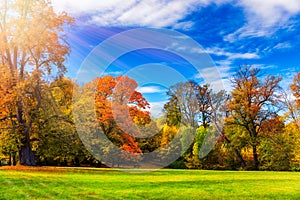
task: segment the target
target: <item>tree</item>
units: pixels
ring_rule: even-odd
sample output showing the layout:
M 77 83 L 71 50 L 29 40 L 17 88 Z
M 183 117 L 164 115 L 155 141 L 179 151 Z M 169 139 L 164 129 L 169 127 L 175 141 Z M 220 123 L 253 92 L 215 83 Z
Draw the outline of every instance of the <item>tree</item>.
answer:
M 222 138 L 222 139 L 226 144 L 227 142 L 227 147 L 231 148 L 233 151 L 235 155 L 241 164 L 242 167 L 245 168 L 246 164 L 240 152 L 240 150 L 235 147 L 232 143 L 230 139 L 226 136 L 225 131 L 226 119 L 228 116 L 228 103 L 230 98 L 228 94 L 226 94 L 226 91 L 222 90 L 218 92 L 215 92 L 217 93 L 211 91 L 208 96 L 207 99 L 207 105 L 208 103 L 207 110 L 208 118 L 214 126 L 217 132 Z
M 273 76 L 267 76 L 264 81 L 260 81 L 258 77 L 259 73 L 259 70 L 255 68 L 251 68 L 250 66 L 244 66 L 237 72 L 233 79 L 233 85 L 234 87 L 231 93 L 232 98 L 229 104 L 229 110 L 231 111 L 231 115 L 232 123 L 245 128 L 250 137 L 250 143 L 252 147 L 253 159 L 254 165 L 254 169 L 257 170 L 259 165 L 257 146 L 260 144 L 259 137 L 262 132 L 262 123 L 267 120 L 271 118 L 278 110 L 275 109 L 278 102 L 278 97 L 276 94 L 277 89 L 279 89 L 279 83 L 282 78 L 277 78 Z
M 212 89 L 209 88 L 209 85 L 205 84 L 207 85 L 200 86 L 202 85 L 198 85 L 196 88 L 196 98 L 198 103 L 200 115 L 199 118 L 203 127 L 206 128 L 208 127 L 210 122 L 212 121 L 210 119 L 211 111 L 210 107 L 211 109 L 212 97 L 211 99 L 212 93 Z
M 139 145 L 139 147 L 142 151 L 144 153 L 149 153 L 154 151 L 160 147 L 162 138 L 162 133 L 157 126 L 157 119 L 153 118 L 152 118 L 150 123 L 146 125 L 144 126 L 146 127 L 141 127 L 141 132 L 143 135 L 143 137 L 141 138 L 137 138 L 137 141 Z
M 15 109 L 16 99 L 16 91 L 12 89 L 12 80 L 7 65 L 3 64 L 0 68 L 0 79 L 1 83 L 0 88 L 0 94 L 1 98 L 0 105 L 0 145 L 1 153 L 4 157 L 8 157 L 8 165 L 16 165 L 16 159 L 19 147 L 20 147 L 20 136 L 17 132 L 18 127 L 17 126 L 17 121 Z
M 161 141 L 160 146 L 162 150 L 161 153 L 160 157 L 163 159 L 166 159 L 173 156 L 174 155 L 176 155 L 176 153 L 181 151 L 181 145 L 180 138 L 176 138 L 176 135 L 179 134 L 179 130 L 178 126 L 172 125 L 168 125 L 166 122 L 163 127 L 161 131 Z
M 188 167 L 186 168 L 203 168 L 202 161 L 200 158 L 199 152 L 202 145 L 205 137 L 207 134 L 206 128 L 203 127 L 205 126 L 201 126 L 197 129 L 196 134 L 195 141 L 193 145 L 192 155 L 191 155 L 185 159 L 188 161 L 184 164 Z
M 43 76 L 56 72 L 61 75 L 66 71 L 64 66 L 65 56 L 69 51 L 68 45 L 64 41 L 61 32 L 63 32 L 63 25 L 67 23 L 71 23 L 73 20 L 64 13 L 58 15 L 54 12 L 52 7 L 48 1 L 44 0 L 12 0 L 4 0 L 0 2 L 0 36 L 0 57 L 2 65 L 8 67 L 10 77 L 12 81 L 10 89 L 16 92 L 16 98 L 15 109 L 17 128 L 15 134 L 18 132 L 21 136 L 21 145 L 18 152 L 19 156 L 20 164 L 25 165 L 35 165 L 34 156 L 31 147 L 31 129 L 37 113 L 40 108 L 42 99 L 41 92 L 41 88 L 44 83 Z
M 286 138 L 291 147 L 291 169 L 294 170 L 298 170 L 299 172 L 300 166 L 300 153 L 299 155 L 300 147 L 300 134 L 299 136 L 300 130 L 300 72 L 297 72 L 294 77 L 293 82 L 290 86 L 294 99 L 288 97 L 289 95 L 285 92 L 284 91 L 285 102 L 288 109 L 288 111 L 286 115 L 288 123 L 286 124 L 285 129 Z
M 167 117 L 167 121 L 168 125 L 173 125 L 177 126 L 181 124 L 185 126 L 190 126 L 196 128 L 198 127 L 197 118 L 199 113 L 199 109 L 196 97 L 196 88 L 197 84 L 193 81 L 189 81 L 185 83 L 179 83 L 175 85 L 170 87 L 168 93 L 167 91 L 167 95 L 170 97 L 169 102 L 167 102 L 164 106 L 165 112 Z
M 290 87 L 291 87 L 292 92 L 295 98 L 296 98 L 296 102 L 298 106 L 299 109 L 300 107 L 300 72 L 297 72 L 293 80 L 293 82 Z
M 261 157 L 260 162 L 261 164 L 260 169 L 265 170 L 285 170 L 285 171 L 290 169 L 290 164 L 292 159 L 292 155 L 291 153 L 293 145 L 293 141 L 290 141 L 290 137 L 286 134 L 285 130 L 285 126 L 283 118 L 277 115 L 270 119 L 263 122 L 262 127 L 262 136 L 261 143 L 259 149 L 261 153 Z
M 80 162 L 86 159 L 86 153 L 77 133 L 76 132 L 72 114 L 72 101 L 73 87 L 75 91 L 79 86 L 69 79 L 63 77 L 59 77 L 49 84 L 45 84 L 41 90 L 43 98 L 38 116 L 38 120 L 36 120 L 32 129 L 32 136 L 34 140 L 31 144 L 35 150 L 36 161 L 40 164 L 61 164 L 66 165 L 69 163 L 79 166 Z
M 289 156 L 290 160 L 291 168 L 291 170 L 300 171 L 300 153 L 299 155 L 300 149 L 300 134 L 299 127 L 293 122 L 289 122 L 291 123 L 286 124 L 284 133 L 285 141 L 287 141 L 288 145 L 291 149 L 291 152 Z
M 143 126 L 150 123 L 150 119 L 149 112 L 144 109 L 149 108 L 149 104 L 142 95 L 142 94 L 136 91 L 137 85 L 136 81 L 126 76 L 113 77 L 111 76 L 106 76 L 93 80 L 96 84 L 95 101 L 95 105 L 97 120 L 104 133 L 108 138 L 125 151 L 135 153 L 142 153 L 133 135 L 137 136 L 141 134 L 136 125 L 140 125 Z
M 293 82 L 290 86 L 291 91 L 293 96 L 295 99 L 291 99 L 288 94 L 288 92 L 283 91 L 283 94 L 284 102 L 288 110 L 288 111 L 286 115 L 287 117 L 292 119 L 293 123 L 295 123 L 295 124 L 298 129 L 299 132 L 300 130 L 300 72 L 298 72 L 295 76 L 293 80 Z

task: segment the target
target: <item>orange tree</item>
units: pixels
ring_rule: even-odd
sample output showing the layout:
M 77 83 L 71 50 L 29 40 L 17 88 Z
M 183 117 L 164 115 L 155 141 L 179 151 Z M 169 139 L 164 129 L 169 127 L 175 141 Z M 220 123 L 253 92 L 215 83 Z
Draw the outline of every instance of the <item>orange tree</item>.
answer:
M 112 77 L 112 75 L 94 79 L 95 83 L 96 81 L 95 106 L 96 114 L 99 125 L 106 136 L 119 147 L 128 152 L 137 153 L 142 153 L 134 136 L 138 136 L 140 132 L 136 125 L 144 126 L 150 122 L 149 112 L 145 110 L 149 108 L 149 104 L 142 95 L 142 94 L 136 91 L 137 85 L 136 81 L 126 76 Z

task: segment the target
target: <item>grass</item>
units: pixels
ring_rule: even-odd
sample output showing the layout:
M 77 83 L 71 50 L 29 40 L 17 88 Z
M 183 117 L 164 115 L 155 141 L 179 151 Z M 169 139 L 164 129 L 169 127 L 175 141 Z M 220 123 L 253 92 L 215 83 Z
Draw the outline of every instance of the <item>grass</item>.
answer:
M 139 171 L 145 173 L 132 173 L 124 172 L 112 169 L 64 168 L 52 168 L 48 167 L 36 168 L 19 168 L 18 169 L 1 167 L 5 170 L 0 170 L 0 199 L 300 199 L 300 173 L 286 172 L 252 172 L 244 171 L 240 172 L 234 171 L 207 171 L 185 170 L 160 170 L 151 172 Z

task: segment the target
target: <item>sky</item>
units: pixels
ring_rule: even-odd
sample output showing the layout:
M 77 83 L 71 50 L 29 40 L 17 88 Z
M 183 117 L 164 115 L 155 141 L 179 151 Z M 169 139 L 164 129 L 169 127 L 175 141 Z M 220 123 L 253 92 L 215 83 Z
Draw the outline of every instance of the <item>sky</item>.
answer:
M 213 85 L 215 89 L 225 89 L 230 91 L 231 87 L 230 78 L 240 66 L 248 64 L 261 69 L 264 75 L 274 75 L 283 77 L 281 84 L 286 89 L 291 82 L 295 73 L 300 70 L 300 0 L 184 0 L 129 0 L 125 1 L 117 0 L 102 1 L 96 0 L 75 1 L 71 0 L 52 0 L 53 6 L 57 13 L 64 11 L 75 18 L 75 24 L 66 29 L 66 37 L 72 50 L 66 63 L 68 70 L 67 76 L 74 78 L 83 77 L 87 80 L 100 75 L 126 75 L 137 80 L 139 84 L 138 90 L 147 98 L 151 105 L 151 115 L 158 116 L 161 112 L 162 107 L 167 100 L 166 92 L 169 86 L 179 81 L 192 80 L 202 84 L 207 83 Z

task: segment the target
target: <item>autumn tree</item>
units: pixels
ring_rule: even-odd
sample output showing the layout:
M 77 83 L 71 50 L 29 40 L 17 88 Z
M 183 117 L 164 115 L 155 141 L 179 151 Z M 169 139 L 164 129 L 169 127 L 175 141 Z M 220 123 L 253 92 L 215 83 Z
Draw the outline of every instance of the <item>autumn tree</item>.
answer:
M 162 136 L 161 137 L 160 148 L 162 149 L 160 157 L 163 159 L 167 159 L 168 157 L 172 157 L 172 155 L 176 155 L 176 153 L 181 151 L 181 145 L 180 138 L 176 138 L 177 133 L 178 135 L 179 130 L 178 126 L 172 125 L 168 125 L 168 123 L 165 123 L 162 128 L 161 133 Z
M 239 149 L 236 147 L 225 133 L 226 121 L 229 114 L 228 111 L 228 104 L 230 100 L 230 96 L 224 90 L 220 90 L 222 91 L 214 92 L 210 91 L 207 96 L 207 104 L 205 112 L 207 113 L 208 118 L 215 128 L 216 130 L 216 134 L 221 136 L 222 140 L 222 142 L 226 143 L 227 148 L 232 150 L 238 160 L 243 168 L 245 168 L 246 164 L 241 154 Z
M 298 108 L 300 108 L 300 72 L 297 72 L 293 80 L 293 82 L 290 87 L 291 87 L 292 92 L 295 98 L 296 98 L 296 103 L 297 101 Z
M 294 77 L 293 82 L 290 86 L 290 88 L 292 95 L 295 98 L 291 98 L 289 91 L 283 91 L 283 96 L 282 94 L 287 110 L 286 117 L 291 119 L 295 125 L 298 129 L 299 132 L 300 130 L 300 72 L 297 72 Z
M 0 87 L 0 94 L 1 98 L 0 105 L 0 146 L 1 152 L 0 150 L 0 155 L 4 156 L 8 156 L 8 165 L 15 165 L 19 146 L 21 145 L 19 140 L 20 136 L 16 133 L 17 128 L 15 107 L 16 99 L 16 92 L 11 88 L 12 84 L 12 81 L 9 70 L 7 65 L 3 64 L 0 67 L 0 78 L 1 82 Z
M 19 154 L 20 164 L 25 165 L 34 165 L 34 157 L 32 152 L 30 139 L 31 135 L 31 130 L 36 113 L 40 107 L 42 99 L 40 89 L 43 84 L 42 77 L 55 71 L 62 75 L 66 70 L 63 64 L 65 57 L 69 50 L 60 33 L 63 31 L 63 25 L 72 21 L 65 13 L 57 15 L 48 1 L 40 0 L 39 1 L 33 0 L 4 0 L 0 2 L 0 58 L 3 65 L 8 67 L 10 76 L 12 81 L 11 89 L 17 92 L 15 107 L 16 121 L 18 128 L 14 134 L 20 133 L 22 135 L 21 140 L 21 146 L 19 150 Z M 32 106 L 28 109 L 24 102 L 26 102 Z
M 285 135 L 289 142 L 288 142 L 291 146 L 291 169 L 294 170 L 298 170 L 299 172 L 300 166 L 300 153 L 299 155 L 300 147 L 300 94 L 300 72 L 297 72 L 294 77 L 292 84 L 290 86 L 291 92 L 293 96 L 293 98 L 290 97 L 288 92 L 283 91 L 285 103 L 288 109 L 288 111 L 285 116 L 286 116 L 287 122 L 285 128 Z
M 263 170 L 285 170 L 285 171 L 290 169 L 291 162 L 293 158 L 292 157 L 292 151 L 294 142 L 290 141 L 291 139 L 289 135 L 285 131 L 285 126 L 283 118 L 275 114 L 272 118 L 267 120 L 262 123 L 262 127 L 261 142 L 259 147 L 260 153 L 260 168 Z
M 251 68 L 250 66 L 244 66 L 237 72 L 233 79 L 233 85 L 234 87 L 231 93 L 232 98 L 229 104 L 229 109 L 231 112 L 232 123 L 242 127 L 246 130 L 250 137 L 250 143 L 252 147 L 253 159 L 254 165 L 254 169 L 257 170 L 259 166 L 258 152 L 257 147 L 259 146 L 260 142 L 259 138 L 262 133 L 262 126 L 263 122 L 270 119 L 279 110 L 276 110 L 276 105 L 278 102 L 278 97 L 276 94 L 277 89 L 279 89 L 279 83 L 282 78 L 277 78 L 273 76 L 267 76 L 264 81 L 263 81 L 258 78 L 259 70 L 255 68 Z
M 142 94 L 136 91 L 137 85 L 136 81 L 126 76 L 112 77 L 112 75 L 94 79 L 96 84 L 95 101 L 95 107 L 97 119 L 98 122 L 105 135 L 118 146 L 125 151 L 135 153 L 142 153 L 135 138 L 141 134 L 140 130 L 137 126 L 144 126 L 150 122 L 150 117 L 149 112 L 145 110 L 149 108 L 149 104 L 142 95 Z
M 76 90 L 79 86 L 73 81 L 64 77 L 59 77 L 49 84 L 45 84 L 42 88 L 42 93 L 43 99 L 40 110 L 38 114 L 38 119 L 34 124 L 32 130 L 33 134 L 32 136 L 36 138 L 32 143 L 33 149 L 34 147 L 38 164 L 64 164 L 62 165 L 70 164 L 79 166 L 80 162 L 86 160 L 86 154 L 85 149 L 80 140 L 75 128 L 72 115 L 72 101 L 73 89 Z
M 284 137 L 287 142 L 288 146 L 291 150 L 289 157 L 290 161 L 290 168 L 291 170 L 300 171 L 300 153 L 299 155 L 300 149 L 300 135 L 299 128 L 294 122 L 290 122 L 285 125 Z

